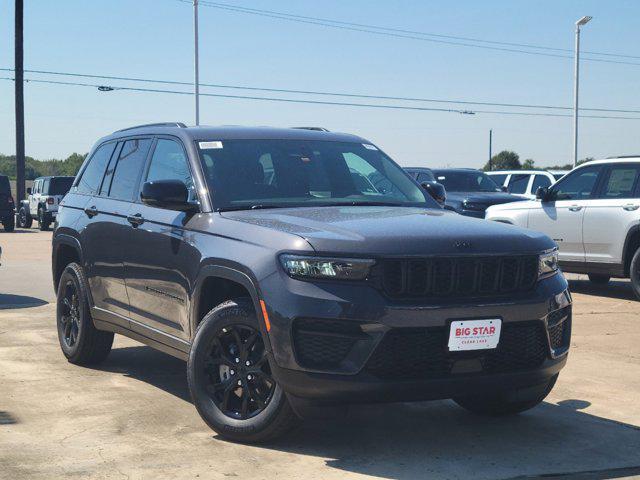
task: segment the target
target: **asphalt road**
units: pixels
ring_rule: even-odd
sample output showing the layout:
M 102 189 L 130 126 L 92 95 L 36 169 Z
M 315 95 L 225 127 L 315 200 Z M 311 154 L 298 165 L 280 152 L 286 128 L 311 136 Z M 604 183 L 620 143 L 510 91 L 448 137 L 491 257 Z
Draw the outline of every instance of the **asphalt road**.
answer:
M 532 411 L 513 418 L 482 418 L 470 414 L 448 401 L 354 407 L 345 419 L 306 423 L 287 438 L 269 446 L 243 446 L 220 440 L 200 419 L 189 400 L 184 363 L 119 336 L 108 360 L 92 370 L 67 363 L 58 348 L 53 305 L 44 303 L 52 299 L 49 252 L 50 233 L 40 233 L 33 229 L 30 233 L 0 234 L 3 257 L 0 269 L 0 479 L 93 478 L 97 479 L 136 478 L 170 479 L 185 478 L 320 479 L 367 478 L 404 479 L 445 479 L 544 478 L 595 479 L 624 478 L 640 475 L 640 339 L 638 307 L 627 282 L 612 282 L 611 286 L 598 288 L 577 277 L 571 282 L 575 303 L 572 351 L 568 363 L 548 401 Z

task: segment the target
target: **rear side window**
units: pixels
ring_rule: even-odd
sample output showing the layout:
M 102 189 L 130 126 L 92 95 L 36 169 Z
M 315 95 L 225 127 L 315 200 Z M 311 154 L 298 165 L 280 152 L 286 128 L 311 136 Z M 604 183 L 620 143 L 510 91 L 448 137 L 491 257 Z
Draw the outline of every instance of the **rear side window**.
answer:
M 604 183 L 600 197 L 605 199 L 626 198 L 632 198 L 637 196 L 633 193 L 637 184 L 640 166 L 636 165 L 616 165 L 611 168 Z
M 518 194 L 522 194 L 526 193 L 527 188 L 530 177 L 530 175 L 514 174 L 511 178 L 509 182 L 508 189 L 509 193 Z
M 48 178 L 46 179 L 44 179 L 43 183 L 42 192 L 46 195 L 50 194 L 49 193 L 50 179 Z
M 538 188 L 551 186 L 552 182 L 551 181 L 547 176 L 543 175 L 536 175 L 535 174 L 534 179 L 532 186 L 532 193 L 536 193 L 538 189 Z
M 76 187 L 76 192 L 92 195 L 97 194 L 108 162 L 112 154 L 116 144 L 113 142 L 102 145 L 95 151 L 81 175 Z
M 144 166 L 147 154 L 151 143 L 151 139 L 132 139 L 125 142 L 120 153 L 109 191 L 109 197 L 124 200 L 132 200 L 135 192 L 140 174 Z

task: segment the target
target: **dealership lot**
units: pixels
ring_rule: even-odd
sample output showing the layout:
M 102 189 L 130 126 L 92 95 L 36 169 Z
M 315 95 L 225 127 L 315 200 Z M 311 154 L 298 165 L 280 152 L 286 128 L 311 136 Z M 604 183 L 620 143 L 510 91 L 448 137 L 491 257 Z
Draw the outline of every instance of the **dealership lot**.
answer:
M 640 474 L 640 342 L 638 304 L 627 281 L 616 281 L 605 287 L 594 287 L 582 277 L 570 277 L 575 302 L 572 351 L 555 389 L 543 405 L 516 418 L 477 418 L 448 401 L 440 402 L 354 407 L 346 419 L 307 423 L 287 438 L 266 446 L 242 446 L 219 440 L 202 421 L 190 403 L 183 362 L 119 336 L 107 361 L 92 370 L 68 364 L 60 352 L 56 335 L 50 268 L 50 233 L 32 230 L 0 235 L 3 252 L 0 279 L 0 478 L 210 478 L 393 478 L 511 478 L 573 473 L 568 478 L 623 478 Z

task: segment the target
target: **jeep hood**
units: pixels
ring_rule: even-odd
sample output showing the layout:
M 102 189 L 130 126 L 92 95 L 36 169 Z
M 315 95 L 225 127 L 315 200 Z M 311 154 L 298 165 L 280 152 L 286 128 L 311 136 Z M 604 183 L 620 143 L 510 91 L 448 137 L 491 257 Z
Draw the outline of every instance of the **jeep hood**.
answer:
M 466 217 L 450 211 L 409 207 L 367 206 L 349 207 L 323 207 L 283 208 L 266 210 L 226 212 L 222 214 L 225 218 L 303 237 L 318 253 L 334 254 L 375 255 L 423 255 L 535 253 L 555 247 L 555 243 L 544 234 L 500 223 Z

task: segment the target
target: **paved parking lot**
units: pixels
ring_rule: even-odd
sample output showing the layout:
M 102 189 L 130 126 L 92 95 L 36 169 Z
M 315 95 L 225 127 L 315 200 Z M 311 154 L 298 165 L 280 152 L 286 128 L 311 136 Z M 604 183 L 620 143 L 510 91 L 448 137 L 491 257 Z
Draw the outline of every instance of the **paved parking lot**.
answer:
M 623 478 L 640 475 L 640 313 L 627 282 L 618 281 L 605 288 L 593 287 L 581 277 L 572 277 L 575 306 L 572 353 L 554 391 L 543 405 L 516 418 L 490 419 L 473 416 L 448 401 L 439 402 L 357 407 L 343 420 L 307 423 L 288 438 L 268 446 L 242 446 L 222 441 L 205 426 L 189 401 L 184 363 L 118 336 L 112 354 L 104 364 L 92 369 L 67 364 L 57 344 L 50 275 L 50 234 L 31 230 L 27 233 L 0 234 L 3 256 L 0 271 L 0 479 L 97 478 L 279 478 L 284 479 L 383 478 L 387 479 L 440 478 L 523 478 L 552 477 L 596 479 Z

